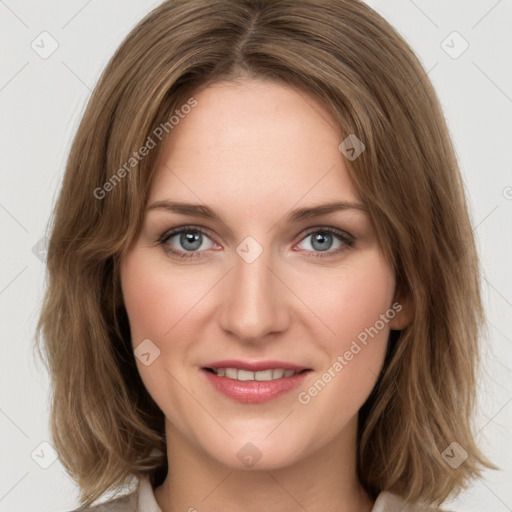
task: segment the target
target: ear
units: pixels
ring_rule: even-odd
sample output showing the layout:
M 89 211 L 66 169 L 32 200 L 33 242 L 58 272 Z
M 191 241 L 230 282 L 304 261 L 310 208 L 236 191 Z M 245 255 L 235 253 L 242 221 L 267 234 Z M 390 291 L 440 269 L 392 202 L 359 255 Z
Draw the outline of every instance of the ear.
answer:
M 393 300 L 392 308 L 396 314 L 389 322 L 391 330 L 402 330 L 408 326 L 412 321 L 414 314 L 414 305 L 410 296 L 401 293 L 397 291 Z

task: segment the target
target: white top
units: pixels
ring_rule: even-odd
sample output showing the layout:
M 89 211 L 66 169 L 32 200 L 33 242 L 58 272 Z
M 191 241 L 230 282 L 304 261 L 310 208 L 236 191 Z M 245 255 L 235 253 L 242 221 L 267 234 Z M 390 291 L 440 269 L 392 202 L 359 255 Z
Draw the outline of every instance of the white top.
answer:
M 84 509 L 87 511 L 96 512 L 162 512 L 157 502 L 151 485 L 148 478 L 144 478 L 139 481 L 139 485 L 136 491 L 121 497 L 112 499 L 102 504 Z M 412 506 L 407 504 L 398 496 L 387 492 L 382 492 L 378 496 L 373 508 L 371 512 L 435 512 L 433 511 L 443 512 L 441 510 L 419 505 Z

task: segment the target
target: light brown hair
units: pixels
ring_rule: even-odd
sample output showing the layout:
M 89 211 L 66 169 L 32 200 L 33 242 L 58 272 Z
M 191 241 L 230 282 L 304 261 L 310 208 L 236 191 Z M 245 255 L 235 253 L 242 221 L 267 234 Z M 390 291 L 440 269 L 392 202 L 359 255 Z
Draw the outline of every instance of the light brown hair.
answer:
M 373 496 L 386 489 L 410 500 L 436 503 L 457 492 L 485 466 L 493 467 L 476 448 L 471 431 L 478 358 L 478 343 L 483 317 L 479 291 L 478 261 L 458 165 L 438 99 L 419 60 L 393 27 L 364 3 L 355 0 L 169 0 L 152 11 L 131 31 L 109 62 L 93 92 L 73 142 L 53 219 L 48 254 L 48 284 L 37 332 L 50 372 L 52 393 L 51 432 L 62 463 L 79 487 L 81 502 L 88 505 L 108 491 L 120 489 L 130 476 L 149 475 L 153 486 L 164 481 L 167 463 L 163 415 L 145 389 L 136 368 L 119 280 L 119 262 L 138 234 L 162 142 L 126 172 L 119 173 L 130 157 L 148 142 L 148 137 L 205 84 L 244 76 L 281 82 L 314 96 L 328 109 L 342 134 L 355 134 L 367 148 L 356 160 L 345 162 L 357 191 L 368 210 L 383 249 L 395 270 L 400 297 L 414 306 L 413 322 L 399 334 L 393 330 L 383 371 L 359 418 L 358 474 L 362 483 Z M 440 455 L 454 441 L 465 449 L 469 457 L 455 470 Z

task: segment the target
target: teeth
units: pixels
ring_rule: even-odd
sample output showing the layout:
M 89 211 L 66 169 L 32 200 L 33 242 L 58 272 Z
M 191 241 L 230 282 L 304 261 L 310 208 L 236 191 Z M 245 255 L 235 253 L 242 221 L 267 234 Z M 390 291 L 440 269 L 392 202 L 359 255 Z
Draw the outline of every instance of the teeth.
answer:
M 238 370 L 237 370 L 233 368 L 226 368 L 225 371 L 225 376 L 232 379 L 237 379 L 238 377 Z
M 237 379 L 243 381 L 255 380 L 255 372 L 243 370 L 238 370 L 238 375 Z
M 272 379 L 276 379 L 281 378 L 284 376 L 284 372 L 286 372 L 282 369 L 275 369 L 273 370 Z
M 282 378 L 290 377 L 300 372 L 301 371 L 278 369 L 270 369 L 256 372 L 233 368 L 216 368 L 218 369 L 213 369 L 214 373 L 220 376 L 241 381 L 268 381 Z
M 273 379 L 273 370 L 269 369 L 269 370 L 255 372 L 254 375 L 255 380 L 262 381 L 268 381 Z

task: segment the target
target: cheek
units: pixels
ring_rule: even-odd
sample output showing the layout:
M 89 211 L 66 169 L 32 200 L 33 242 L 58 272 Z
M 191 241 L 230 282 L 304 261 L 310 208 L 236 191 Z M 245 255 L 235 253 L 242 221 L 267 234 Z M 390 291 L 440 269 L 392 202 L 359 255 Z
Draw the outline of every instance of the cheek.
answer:
M 148 392 L 163 411 L 178 423 L 188 416 L 187 404 L 190 398 L 183 390 L 183 384 L 188 389 L 193 389 L 195 381 L 180 384 L 173 377 L 192 365 L 190 360 L 193 355 L 191 347 L 198 338 L 197 332 L 205 318 L 202 302 L 219 277 L 206 269 L 202 271 L 191 271 L 190 267 L 178 268 L 170 265 L 152 250 L 137 247 L 125 257 L 121 265 L 121 282 L 123 297 L 129 320 L 132 344 L 134 349 L 148 338 L 154 345 L 148 344 L 157 356 L 147 366 L 136 357 L 136 362 L 139 373 Z
M 355 414 L 367 399 L 376 382 L 383 365 L 388 343 L 390 328 L 390 321 L 394 315 L 392 304 L 394 293 L 395 279 L 392 271 L 381 258 L 372 261 L 356 270 L 348 277 L 342 291 L 337 298 L 339 310 L 336 326 L 336 343 L 330 346 L 332 353 L 329 368 L 335 382 L 330 391 L 324 398 L 336 402 L 340 402 Z M 336 309 L 332 309 L 330 314 L 334 317 Z M 333 421 L 338 421 L 335 415 Z
M 387 322 L 382 325 L 381 316 L 390 308 L 394 290 L 394 283 L 392 277 L 386 272 L 363 272 L 359 279 L 347 280 L 346 284 L 337 303 L 338 311 L 338 318 L 343 320 L 337 324 L 337 332 L 342 335 L 343 341 L 358 339 L 364 340 L 364 334 L 371 328 L 377 326 L 380 332 L 387 337 L 389 326 Z M 331 314 L 335 314 L 334 309 Z
M 173 377 L 175 369 L 184 367 L 188 352 L 188 345 L 193 337 L 190 331 L 195 323 L 190 321 L 196 309 L 198 301 L 208 291 L 207 280 L 204 274 L 189 272 L 185 273 L 175 268 L 170 272 L 162 260 L 143 248 L 136 248 L 123 259 L 121 266 L 121 284 L 124 302 L 128 315 L 133 349 L 149 338 L 154 345 L 149 345 L 152 359 L 148 365 L 136 358 L 137 368 L 144 384 L 149 393 L 161 409 L 171 416 L 176 414 L 183 419 L 188 415 L 185 405 L 188 400 L 181 387 Z
M 322 366 L 318 373 L 318 379 L 308 389 L 303 389 L 299 399 L 300 403 L 306 405 L 305 411 L 310 414 L 314 411 L 328 415 L 333 433 L 358 411 L 369 395 L 375 384 L 384 362 L 390 328 L 389 322 L 394 315 L 392 308 L 395 280 L 393 272 L 383 259 L 374 253 L 367 260 L 362 259 L 357 265 L 342 267 L 336 277 L 328 280 L 322 294 L 316 292 L 310 303 L 315 305 L 316 312 L 328 329 L 323 329 L 324 334 L 315 341 L 316 346 L 325 356 Z M 309 280 L 305 284 L 312 287 L 315 281 Z
M 128 313 L 132 337 L 132 341 L 135 347 L 142 339 L 148 338 L 157 340 L 162 340 L 174 330 L 178 328 L 182 329 L 186 324 L 183 320 L 192 308 L 208 290 L 207 281 L 204 275 L 189 272 L 185 275 L 175 268 L 171 274 L 160 269 L 162 265 L 142 252 L 136 250 L 125 259 L 122 265 L 121 280 L 124 302 Z
M 315 315 L 316 320 L 320 319 L 325 328 L 320 339 L 324 349 L 330 353 L 337 353 L 341 350 L 347 350 L 353 340 L 359 336 L 364 339 L 364 333 L 377 323 L 378 330 L 383 332 L 381 337 L 387 338 L 389 331 L 389 322 L 382 324 L 381 315 L 386 313 L 391 307 L 394 294 L 395 280 L 393 271 L 378 254 L 373 253 L 362 259 L 357 264 L 341 266 L 336 272 L 320 281 L 313 276 L 307 279 L 303 277 L 295 282 L 302 282 L 302 295 L 306 296 L 308 304 Z M 319 282 L 324 284 L 319 287 Z

